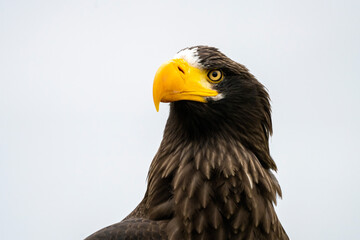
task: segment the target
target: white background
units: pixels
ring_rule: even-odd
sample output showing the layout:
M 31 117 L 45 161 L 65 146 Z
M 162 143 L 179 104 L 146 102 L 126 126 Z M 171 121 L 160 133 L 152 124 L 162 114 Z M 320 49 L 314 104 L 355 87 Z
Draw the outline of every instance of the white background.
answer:
M 0 0 L 0 239 L 41 239 L 64 240 L 81 239 L 101 228 L 121 220 L 139 203 L 145 191 L 147 170 L 162 138 L 162 133 L 168 114 L 168 105 L 162 103 L 158 114 L 152 102 L 152 81 L 157 68 L 184 47 L 203 44 L 217 47 L 231 58 L 245 65 L 268 89 L 272 98 L 274 133 L 270 143 L 272 155 L 278 165 L 278 176 L 283 192 L 283 199 L 278 202 L 277 213 L 291 239 L 357 239 L 360 235 L 359 139 L 360 107 L 360 1 L 354 1 L 163 1 L 69 1 L 40 1 Z

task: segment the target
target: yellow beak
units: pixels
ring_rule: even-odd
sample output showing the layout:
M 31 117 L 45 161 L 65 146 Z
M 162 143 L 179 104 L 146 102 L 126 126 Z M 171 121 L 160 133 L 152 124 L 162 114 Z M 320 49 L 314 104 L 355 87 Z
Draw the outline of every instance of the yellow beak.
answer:
M 153 98 L 156 109 L 158 112 L 160 102 L 170 102 L 184 100 L 203 102 L 207 102 L 206 98 L 218 95 L 216 90 L 211 89 L 211 84 L 207 80 L 207 71 L 190 66 L 184 59 L 173 59 L 163 64 L 156 73 L 153 85 Z

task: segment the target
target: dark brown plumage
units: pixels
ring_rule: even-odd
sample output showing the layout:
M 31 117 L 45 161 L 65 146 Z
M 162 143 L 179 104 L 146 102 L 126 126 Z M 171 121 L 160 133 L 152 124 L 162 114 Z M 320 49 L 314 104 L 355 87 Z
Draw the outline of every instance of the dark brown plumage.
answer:
M 229 59 L 215 48 L 202 46 L 184 49 L 191 52 L 199 67 L 206 71 L 214 69 L 221 70 L 224 76 L 222 81 L 210 86 L 223 96 L 220 98 L 208 98 L 206 103 L 194 101 L 175 101 L 171 103 L 169 116 L 160 147 L 151 164 L 148 177 L 148 186 L 144 198 L 135 210 L 121 222 L 103 229 L 90 236 L 85 240 L 104 239 L 108 240 L 133 239 L 268 239 L 288 239 L 286 234 L 274 210 L 277 195 L 281 196 L 281 189 L 271 170 L 276 170 L 276 165 L 269 153 L 268 139 L 272 132 L 271 111 L 268 94 L 265 89 L 245 67 Z

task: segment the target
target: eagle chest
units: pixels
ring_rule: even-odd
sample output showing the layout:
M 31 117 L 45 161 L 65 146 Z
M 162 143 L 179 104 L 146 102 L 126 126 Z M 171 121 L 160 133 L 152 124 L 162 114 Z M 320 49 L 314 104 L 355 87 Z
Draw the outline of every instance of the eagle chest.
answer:
M 259 224 L 260 220 L 256 213 L 256 209 L 264 209 L 266 201 L 254 198 L 258 197 L 257 188 L 264 185 L 258 178 L 265 174 L 255 156 L 247 152 L 241 144 L 218 140 L 216 144 L 198 145 L 181 145 L 176 149 L 168 151 L 160 150 L 154 161 L 160 160 L 161 164 L 157 163 L 159 171 L 156 175 L 161 176 L 163 181 L 157 181 L 163 186 L 153 187 L 169 191 L 167 198 L 152 209 L 152 215 L 159 219 L 157 211 L 171 217 L 166 230 L 170 239 L 177 239 L 186 236 L 191 236 L 196 239 L 210 239 L 217 235 L 216 239 L 227 239 L 233 235 L 244 234 L 249 234 L 251 226 Z M 169 208 L 167 212 L 163 209 L 165 205 Z M 164 184 L 169 184 L 168 188 L 164 188 Z M 162 191 L 160 196 L 166 195 Z M 153 199 L 160 199 L 154 196 Z M 271 182 L 266 184 L 270 186 Z

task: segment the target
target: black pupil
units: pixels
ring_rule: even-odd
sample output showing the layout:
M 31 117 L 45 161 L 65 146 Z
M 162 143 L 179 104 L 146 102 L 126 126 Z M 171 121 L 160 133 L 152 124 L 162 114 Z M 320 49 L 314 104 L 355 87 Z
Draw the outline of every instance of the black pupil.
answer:
M 219 72 L 215 71 L 213 72 L 212 73 L 212 77 L 217 78 L 218 74 L 218 73 Z

